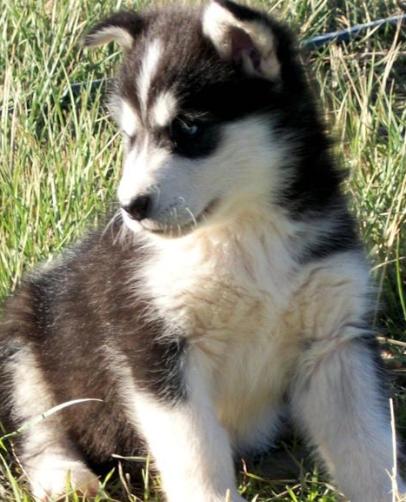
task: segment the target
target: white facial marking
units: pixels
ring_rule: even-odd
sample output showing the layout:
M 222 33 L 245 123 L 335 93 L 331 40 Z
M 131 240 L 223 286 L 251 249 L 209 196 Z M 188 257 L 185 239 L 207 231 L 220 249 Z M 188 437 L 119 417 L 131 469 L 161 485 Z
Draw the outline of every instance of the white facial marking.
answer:
M 173 93 L 169 91 L 166 91 L 159 95 L 152 108 L 150 118 L 153 125 L 160 127 L 164 127 L 172 121 L 176 114 L 176 107 L 177 103 Z
M 120 27 L 116 26 L 109 26 L 102 29 L 93 34 L 89 35 L 86 40 L 86 44 L 91 47 L 106 44 L 112 41 L 115 41 L 120 44 L 124 48 L 129 50 L 132 46 L 134 40 L 130 33 L 126 30 Z
M 154 146 L 147 138 L 144 142 L 129 152 L 125 159 L 122 177 L 118 189 L 118 197 L 121 204 L 125 205 L 140 193 L 153 191 L 157 183 L 156 170 L 160 168 L 168 159 L 168 152 L 161 148 Z
M 148 96 L 148 92 L 152 81 L 156 73 L 158 67 L 158 63 L 161 55 L 161 44 L 159 40 L 155 39 L 151 43 L 147 48 L 144 56 L 137 84 L 139 94 L 142 108 L 145 114 L 147 100 Z
M 127 136 L 131 137 L 135 135 L 137 130 L 139 126 L 139 120 L 138 116 L 133 108 L 126 100 L 122 100 L 121 104 L 121 108 L 119 120 L 120 126 L 122 130 Z

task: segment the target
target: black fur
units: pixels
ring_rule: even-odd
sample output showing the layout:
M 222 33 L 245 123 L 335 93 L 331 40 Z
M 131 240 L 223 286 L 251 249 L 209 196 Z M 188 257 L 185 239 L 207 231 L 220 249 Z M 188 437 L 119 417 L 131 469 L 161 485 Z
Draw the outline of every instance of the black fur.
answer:
M 91 402 L 67 408 L 61 413 L 70 437 L 91 465 L 110 462 L 112 453 L 128 456 L 136 454 L 139 442 L 132 427 L 128 423 L 117 397 L 117 383 L 111 369 L 121 362 L 113 361 L 100 349 L 105 345 L 111 345 L 128 361 L 137 385 L 169 403 L 185 399 L 186 394 L 181 375 L 181 368 L 185 344 L 181 335 L 171 334 L 170 341 L 162 337 L 166 329 L 164 321 L 151 308 L 141 282 L 136 280 L 136 274 L 144 257 L 137 242 L 131 242 L 124 245 L 116 239 L 122 222 L 117 222 L 107 233 L 93 232 L 78 246 L 67 253 L 61 264 L 25 279 L 20 288 L 6 303 L 6 315 L 0 326 L 0 345 L 3 358 L 2 367 L 19 349 L 19 345 L 31 347 L 57 404 L 80 398 L 97 398 L 104 402 Z M 0 421 L 7 425 L 9 433 L 21 424 L 12 420 L 6 409 L 0 409 Z M 0 394 L 10 404 L 10 395 L 7 378 L 0 383 Z M 133 276 L 134 282 L 124 279 Z
M 358 231 L 354 218 L 346 211 L 340 211 L 338 215 L 333 220 L 335 223 L 329 232 L 325 232 L 325 235 L 321 236 L 314 242 L 307 243 L 305 247 L 301 249 L 298 255 L 298 261 L 303 265 L 310 262 L 325 258 L 333 254 L 353 250 L 357 250 L 362 254 L 362 244 L 359 238 Z M 341 201 L 341 207 L 345 207 L 345 202 Z

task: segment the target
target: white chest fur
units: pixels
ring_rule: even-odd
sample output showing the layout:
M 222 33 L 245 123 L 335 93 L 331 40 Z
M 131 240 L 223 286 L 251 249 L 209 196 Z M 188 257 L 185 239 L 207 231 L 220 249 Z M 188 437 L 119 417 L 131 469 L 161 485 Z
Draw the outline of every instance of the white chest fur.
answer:
M 240 221 L 237 228 L 228 227 L 207 233 L 203 229 L 183 238 L 159 242 L 158 253 L 145 268 L 146 279 L 155 302 L 170 327 L 185 334 L 192 350 L 198 353 L 206 373 L 219 418 L 235 442 L 243 446 L 263 444 L 263 438 L 272 428 L 278 408 L 305 340 L 325 339 L 327 344 L 337 343 L 337 336 L 345 336 L 345 324 L 359 319 L 366 307 L 355 291 L 364 290 L 368 281 L 366 272 L 357 257 L 334 258 L 299 268 L 292 256 L 292 242 L 299 229 L 279 215 L 277 219 L 270 218 L 259 223 Z
M 151 293 L 168 324 L 186 335 L 193 349 L 199 352 L 210 380 L 220 419 L 235 436 L 240 438 L 253 429 L 252 416 L 267 414 L 267 402 L 278 400 L 283 392 L 290 361 L 295 351 L 290 350 L 291 341 L 287 333 L 291 329 L 286 314 L 290 301 L 292 280 L 295 264 L 289 253 L 289 240 L 294 230 L 286 225 L 281 228 L 268 221 L 259 227 L 247 223 L 239 229 L 224 229 L 214 233 L 197 232 L 185 238 L 161 242 L 158 254 L 145 270 Z

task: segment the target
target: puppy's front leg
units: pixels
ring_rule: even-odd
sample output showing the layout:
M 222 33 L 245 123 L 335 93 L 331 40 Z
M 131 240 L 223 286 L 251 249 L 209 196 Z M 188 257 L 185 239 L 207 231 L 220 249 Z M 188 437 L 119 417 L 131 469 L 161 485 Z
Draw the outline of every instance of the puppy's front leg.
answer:
M 339 487 L 352 502 L 391 502 L 395 500 L 393 492 L 395 485 L 392 479 L 394 461 L 393 456 L 391 427 L 387 400 L 379 388 L 379 377 L 373 352 L 367 339 L 344 340 L 324 346 L 324 342 L 316 342 L 303 357 L 292 393 L 292 406 L 296 419 L 305 429 L 321 455 Z M 400 477 L 397 481 L 399 491 L 403 493 L 406 489 Z
M 165 403 L 150 395 L 144 394 L 137 397 L 137 414 L 139 426 L 147 442 L 161 476 L 163 487 L 169 502 L 241 502 L 245 500 L 239 496 L 236 487 L 231 448 L 227 434 L 217 420 L 207 387 L 200 371 L 195 365 L 189 364 L 189 368 L 186 372 L 186 397 L 175 403 Z

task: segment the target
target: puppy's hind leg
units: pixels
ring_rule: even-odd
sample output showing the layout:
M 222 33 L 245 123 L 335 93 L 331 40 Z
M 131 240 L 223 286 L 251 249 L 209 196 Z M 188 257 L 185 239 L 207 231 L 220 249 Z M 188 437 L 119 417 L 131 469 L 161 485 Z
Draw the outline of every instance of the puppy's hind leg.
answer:
M 338 486 L 352 502 L 392 502 L 393 482 L 391 478 L 394 462 L 390 419 L 386 397 L 380 391 L 379 378 L 376 357 L 369 341 L 362 338 L 350 340 L 348 338 L 340 341 L 315 342 L 302 359 L 291 395 L 291 403 L 294 416 L 313 442 Z M 399 478 L 398 487 L 402 493 L 405 487 Z
M 62 424 L 57 414 L 49 416 L 39 421 L 35 418 L 48 411 L 55 405 L 41 371 L 36 362 L 35 356 L 27 346 L 14 355 L 7 368 L 12 387 L 12 413 L 15 424 L 29 423 L 18 439 L 19 446 L 18 453 L 30 484 L 32 492 L 36 500 L 44 501 L 56 498 L 64 494 L 69 481 L 72 488 L 76 491 L 90 495 L 94 495 L 98 492 L 99 483 L 97 478 L 88 468 L 66 435 Z

